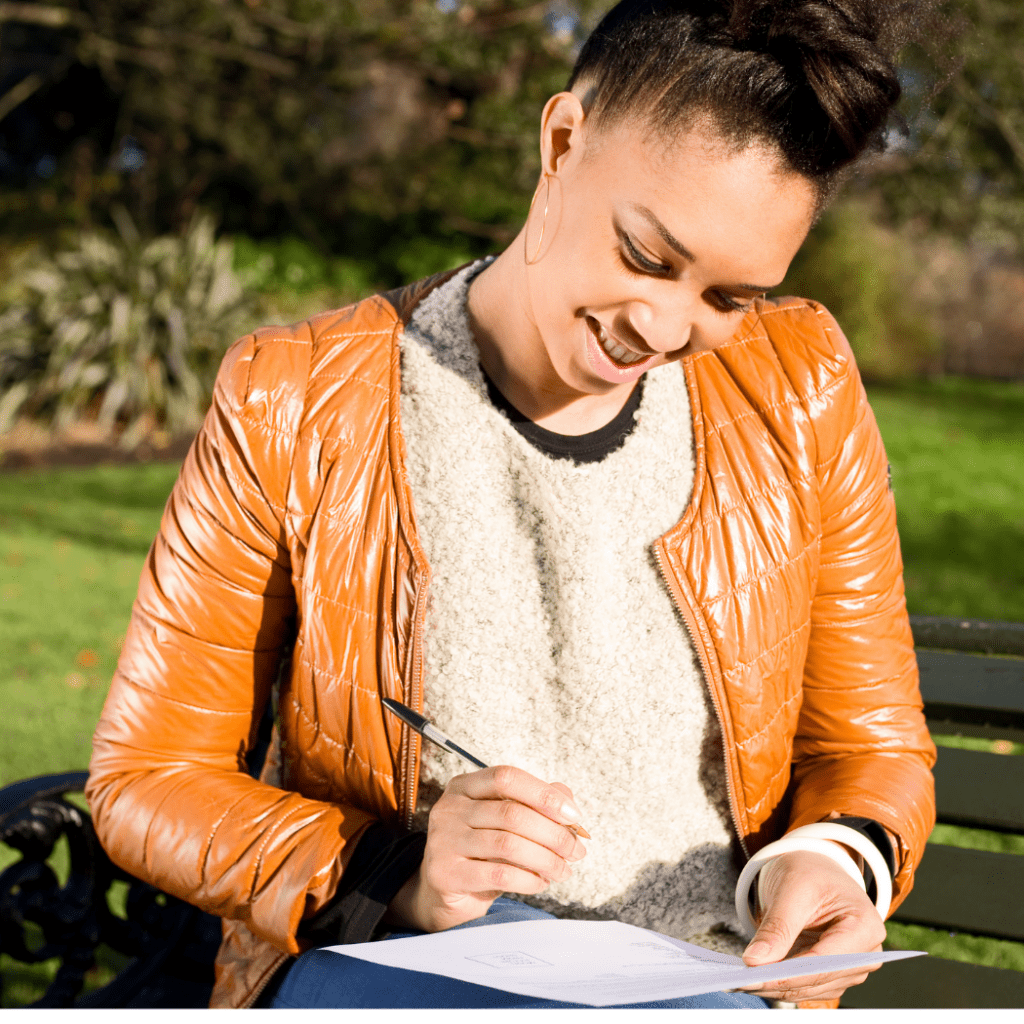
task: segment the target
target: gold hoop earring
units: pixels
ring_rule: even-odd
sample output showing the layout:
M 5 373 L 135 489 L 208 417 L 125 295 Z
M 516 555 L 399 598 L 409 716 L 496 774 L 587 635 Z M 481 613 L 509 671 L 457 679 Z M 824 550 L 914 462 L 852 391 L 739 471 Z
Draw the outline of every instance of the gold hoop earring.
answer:
M 541 231 L 536 250 L 532 258 L 528 257 L 526 251 L 526 234 L 524 231 L 524 255 L 527 266 L 532 266 L 538 261 L 543 243 L 549 206 L 550 194 L 550 176 L 546 171 L 544 175 L 545 191 L 545 200 Z M 539 191 L 539 187 L 532 200 L 528 216 L 527 223 L 528 223 L 536 202 Z

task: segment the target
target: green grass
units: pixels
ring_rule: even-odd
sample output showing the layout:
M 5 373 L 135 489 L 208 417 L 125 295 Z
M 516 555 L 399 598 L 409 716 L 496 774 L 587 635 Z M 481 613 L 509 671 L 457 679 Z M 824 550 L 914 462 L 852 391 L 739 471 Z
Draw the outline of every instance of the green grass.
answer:
M 3 989 L 0 1008 L 15 1008 L 27 1005 L 39 998 L 56 976 L 60 961 L 56 958 L 33 964 L 25 964 L 5 954 L 0 954 L 0 975 L 3 979 Z M 128 958 L 104 944 L 97 949 L 95 966 L 84 975 L 83 992 L 93 991 L 108 983 L 129 962 Z M 63 835 L 56 844 L 48 862 L 61 886 L 67 885 L 70 870 L 70 857 L 67 840 Z M 111 912 L 122 919 L 126 919 L 127 882 L 115 881 L 108 892 L 108 902 Z M 31 922 L 26 927 L 26 943 L 31 950 L 37 950 L 44 942 L 41 930 Z M 0 871 L 19 857 L 16 852 L 0 844 Z M 79 794 L 71 794 L 68 800 L 87 810 L 84 798 Z
M 1024 505 L 1021 501 L 1021 486 L 1024 479 L 1024 384 L 950 378 L 945 380 L 872 387 L 868 391 L 890 458 L 904 562 L 910 612 L 1024 622 Z
M 5 717 L 4 742 L 0 747 L 0 786 L 29 775 L 87 767 L 92 734 L 120 648 L 143 561 L 177 471 L 175 464 L 24 473 L 0 477 L 0 682 Z
M 178 468 L 173 464 L 30 472 L 0 477 L 0 687 L 5 715 L 4 742 L 0 747 L 0 785 L 31 775 L 87 767 L 91 738 L 129 616 L 138 576 Z M 871 387 L 869 393 L 890 457 L 905 564 L 909 607 L 915 613 L 1024 620 L 1024 512 L 1018 496 L 1024 475 L 1024 386 L 997 382 L 948 380 Z M 924 949 L 938 956 L 1024 970 L 1024 945 L 891 924 L 888 937 L 892 947 Z M 1024 855 L 1024 838 L 939 825 L 930 841 Z M 10 982 L 4 1005 L 23 1003 L 39 995 L 53 966 L 19 967 L 4 957 L 0 969 Z M 108 956 L 89 983 L 102 984 L 117 964 Z M 978 740 L 937 736 L 938 742 L 962 746 L 985 744 Z M 0 869 L 16 855 L 0 846 Z M 1005 753 L 1021 756 L 1019 745 Z

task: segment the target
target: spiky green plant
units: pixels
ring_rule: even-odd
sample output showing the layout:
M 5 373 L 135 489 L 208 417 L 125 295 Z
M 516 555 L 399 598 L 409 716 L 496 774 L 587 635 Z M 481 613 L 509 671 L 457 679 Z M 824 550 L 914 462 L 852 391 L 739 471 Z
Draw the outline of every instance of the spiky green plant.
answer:
M 198 213 L 182 237 L 169 236 L 143 241 L 126 213 L 122 209 L 115 214 L 118 233 L 83 232 L 71 247 L 52 254 L 37 249 L 15 260 L 0 307 L 0 433 L 22 415 L 61 428 L 76 420 L 88 419 L 132 442 L 150 426 L 177 432 L 195 428 L 204 413 L 222 354 L 244 323 L 254 319 L 254 306 L 232 270 L 232 242 L 216 239 L 212 217 Z

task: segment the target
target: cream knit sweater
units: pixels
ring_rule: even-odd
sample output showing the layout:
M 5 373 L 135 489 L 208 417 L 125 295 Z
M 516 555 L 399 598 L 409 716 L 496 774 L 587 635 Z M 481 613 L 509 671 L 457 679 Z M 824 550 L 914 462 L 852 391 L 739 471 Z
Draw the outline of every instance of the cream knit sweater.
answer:
M 693 648 L 653 557 L 651 543 L 680 519 L 690 499 L 694 472 L 689 401 L 679 363 L 649 373 L 634 428 L 620 448 L 598 463 L 580 465 L 546 456 L 529 444 L 488 400 L 465 308 L 468 285 L 479 263 L 432 291 L 415 310 L 402 342 L 402 422 L 419 533 L 433 573 L 425 636 L 425 715 L 489 764 L 511 764 L 572 789 L 594 841 L 568 881 L 555 884 L 531 902 L 561 917 L 617 919 L 736 952 L 744 943 L 722 929 L 739 932 L 732 901 L 736 880 L 720 733 Z M 450 777 L 472 769 L 460 759 L 426 742 L 421 761 L 419 827 Z

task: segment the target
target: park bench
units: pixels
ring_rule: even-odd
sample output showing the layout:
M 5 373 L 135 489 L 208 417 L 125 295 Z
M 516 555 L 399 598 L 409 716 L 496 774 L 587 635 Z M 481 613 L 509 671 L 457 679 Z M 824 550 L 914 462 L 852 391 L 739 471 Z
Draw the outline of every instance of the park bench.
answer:
M 212 984 L 212 963 L 220 938 L 219 920 L 160 892 L 114 867 L 97 843 L 88 815 L 74 796 L 85 785 L 85 771 L 24 780 L 0 790 L 0 840 L 23 855 L 0 876 L 0 951 L 25 964 L 57 957 L 61 966 L 39 1005 L 89 1007 L 205 1007 Z M 1024 742 L 1024 625 L 912 617 L 926 714 L 932 733 Z M 1024 941 L 1024 856 L 931 845 L 918 873 L 915 888 L 893 919 L 953 932 Z M 929 957 L 889 964 L 843 997 L 843 1007 L 1024 1007 L 1024 973 Z M 998 832 L 1024 833 L 1024 758 L 942 746 L 935 772 L 939 822 Z M 125 965 L 105 987 L 80 996 L 83 980 L 101 943 L 120 953 Z M 62 836 L 67 845 L 71 872 L 62 887 L 46 861 Z M 112 913 L 106 897 L 115 883 L 128 886 L 124 917 Z M 249 759 L 254 773 L 262 759 L 270 717 L 265 716 L 260 742 Z M 26 922 L 34 922 L 38 946 L 28 943 Z
M 911 617 L 926 715 L 931 734 L 1024 743 L 1024 624 L 956 620 L 934 617 Z M 1024 940 L 1024 856 L 931 844 L 915 876 L 915 886 L 891 919 L 955 933 L 1018 941 Z M 1024 1007 L 1024 971 L 1000 969 L 928 956 L 890 964 L 844 995 L 842 1007 L 989 1008 Z M 938 823 L 1005 833 L 1024 834 L 1024 757 L 940 745 L 935 771 Z

